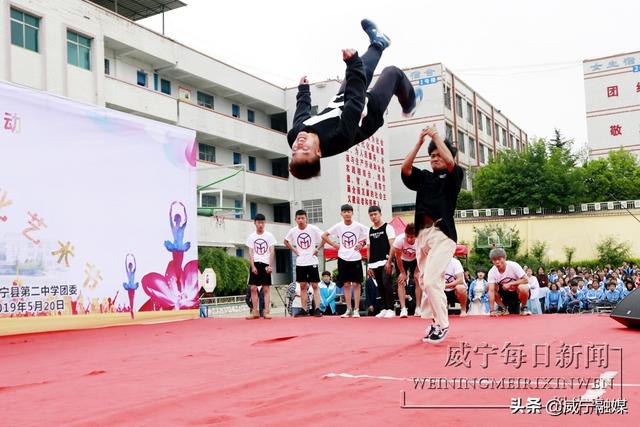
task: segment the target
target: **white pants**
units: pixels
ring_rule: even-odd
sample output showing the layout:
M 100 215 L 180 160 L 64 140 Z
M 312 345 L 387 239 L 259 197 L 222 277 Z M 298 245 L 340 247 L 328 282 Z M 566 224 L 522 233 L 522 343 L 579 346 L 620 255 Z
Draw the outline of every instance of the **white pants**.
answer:
M 421 305 L 423 319 L 433 319 L 436 324 L 444 328 L 449 327 L 447 300 L 445 293 L 445 282 L 444 273 L 455 252 L 456 243 L 435 226 L 420 231 L 416 242 L 417 248 L 417 262 L 421 275 L 420 285 L 424 294 Z

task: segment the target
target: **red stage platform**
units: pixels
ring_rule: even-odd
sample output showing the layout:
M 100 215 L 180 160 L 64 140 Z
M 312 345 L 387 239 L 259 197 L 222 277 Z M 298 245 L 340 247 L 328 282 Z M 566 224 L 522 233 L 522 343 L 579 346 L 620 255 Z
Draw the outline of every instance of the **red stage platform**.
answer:
M 604 315 L 542 315 L 528 316 L 451 318 L 451 331 L 446 341 L 435 346 L 419 342 L 426 321 L 415 318 L 402 319 L 278 318 L 270 320 L 200 319 L 169 323 L 1 337 L 0 405 L 3 425 L 155 425 L 329 425 L 336 424 L 382 426 L 409 425 L 582 425 L 636 425 L 640 419 L 640 332 L 626 328 Z M 628 415 L 549 415 L 544 407 L 551 398 L 619 399 L 628 399 Z M 541 398 L 541 414 L 511 414 L 511 398 L 520 398 L 523 408 L 529 399 Z M 538 382 L 537 389 L 507 389 L 514 377 Z M 613 387 L 583 384 L 578 378 L 611 379 Z M 573 378 L 573 387 L 550 391 L 548 387 L 561 384 Z M 535 411 L 536 401 L 530 401 L 529 409 Z M 477 389 L 468 388 L 476 380 Z M 493 410 L 479 406 L 494 405 Z M 551 377 L 555 382 L 544 384 Z

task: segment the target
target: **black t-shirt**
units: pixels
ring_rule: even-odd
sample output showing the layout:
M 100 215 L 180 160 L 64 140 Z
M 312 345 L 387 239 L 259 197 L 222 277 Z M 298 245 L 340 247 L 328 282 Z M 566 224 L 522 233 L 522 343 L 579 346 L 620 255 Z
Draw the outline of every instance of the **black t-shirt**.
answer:
M 425 215 L 434 220 L 440 220 L 437 225 L 448 237 L 457 242 L 457 234 L 454 221 L 454 215 L 457 199 L 464 177 L 464 171 L 457 163 L 451 172 L 445 170 L 433 172 L 412 167 L 412 173 L 408 176 L 402 174 L 402 180 L 406 187 L 417 192 L 416 197 L 415 224 L 418 233 L 422 228 Z

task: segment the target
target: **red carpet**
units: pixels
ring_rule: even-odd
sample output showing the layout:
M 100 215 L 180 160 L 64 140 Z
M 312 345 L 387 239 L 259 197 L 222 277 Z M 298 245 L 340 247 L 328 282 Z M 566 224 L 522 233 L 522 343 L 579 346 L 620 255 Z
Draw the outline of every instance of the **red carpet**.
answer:
M 548 315 L 524 317 L 514 316 L 500 318 L 452 317 L 451 331 L 446 341 L 435 346 L 418 342 L 426 322 L 416 318 L 402 319 L 279 318 L 271 320 L 203 319 L 169 323 L 6 337 L 1 338 L 0 404 L 3 425 L 225 425 L 323 425 L 339 424 L 377 426 L 414 425 L 544 425 L 559 424 L 631 425 L 640 421 L 640 331 L 629 330 L 603 315 Z M 606 371 L 612 372 L 614 388 L 606 389 L 601 399 L 619 399 L 621 374 L 625 385 L 621 390 L 629 406 L 627 415 L 566 415 L 555 418 L 545 413 L 544 403 L 554 396 L 581 397 L 587 389 L 543 390 L 415 390 L 413 377 L 479 377 L 499 379 L 503 377 L 598 377 Z M 482 356 L 471 352 L 467 361 L 471 366 L 445 367 L 450 347 L 461 348 L 461 340 L 475 348 L 484 342 L 504 349 L 505 343 L 524 344 L 525 363 L 518 369 L 505 364 L 500 351 L 489 357 L 488 369 L 481 368 Z M 588 355 L 578 356 L 579 368 L 554 366 L 563 342 L 587 353 L 587 344 L 608 344 L 608 366 L 583 367 Z M 542 414 L 510 414 L 511 397 L 540 397 L 543 403 Z M 500 405 L 502 409 L 401 409 L 401 393 L 404 389 L 407 405 Z M 551 368 L 533 368 L 533 344 L 549 344 Z M 620 370 L 620 353 L 612 347 L 623 347 L 623 366 Z

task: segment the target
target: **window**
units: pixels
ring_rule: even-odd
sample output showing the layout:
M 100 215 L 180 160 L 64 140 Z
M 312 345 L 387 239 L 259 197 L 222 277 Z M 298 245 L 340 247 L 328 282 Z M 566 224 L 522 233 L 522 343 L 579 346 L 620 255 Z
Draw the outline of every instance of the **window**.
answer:
M 480 163 L 484 164 L 486 162 L 485 153 L 485 147 L 482 145 L 480 145 L 479 155 L 480 159 Z
M 236 257 L 238 257 L 243 258 L 244 256 L 244 250 L 240 248 L 237 248 L 236 251 Z
M 505 145 L 506 147 L 507 143 L 506 131 L 505 129 L 501 129 L 502 133 L 502 141 L 503 145 Z
M 67 30 L 67 59 L 69 64 L 74 65 L 87 70 L 91 70 L 91 39 L 81 35 L 71 30 Z
M 513 149 L 515 148 L 514 143 L 514 138 L 513 134 L 510 134 L 509 137 L 509 147 Z
M 10 12 L 11 22 L 11 44 L 36 52 L 39 52 L 39 46 L 38 42 L 39 34 L 39 26 L 40 18 L 31 15 L 20 11 L 16 9 L 11 8 Z
M 460 151 L 460 152 L 465 153 L 465 147 L 464 134 L 462 131 L 458 131 L 458 147 Z
M 311 116 L 318 115 L 318 105 L 314 105 L 311 107 L 310 114 Z
M 284 202 L 286 203 L 273 204 L 274 222 L 280 223 L 284 223 L 288 224 L 291 222 L 290 213 L 291 210 L 289 202 Z
M 211 95 L 198 91 L 197 94 L 197 102 L 199 106 L 210 109 L 214 110 L 214 97 Z
M 447 123 L 446 126 L 445 134 L 445 138 L 449 140 L 449 141 L 453 141 L 453 129 L 451 125 Z
M 302 209 L 306 211 L 308 216 L 308 222 L 313 224 L 322 223 L 323 221 L 322 203 L 322 199 L 314 199 L 310 200 L 302 200 Z
M 476 157 L 476 150 L 475 139 L 471 137 L 469 137 L 469 152 L 470 158 L 475 159 Z
M 460 95 L 456 95 L 456 105 L 457 115 L 462 118 L 463 117 L 462 104 L 462 99 Z
M 210 208 L 217 207 L 218 205 L 216 196 L 211 194 L 202 194 L 202 207 L 205 208 Z
M 257 214 L 258 208 L 257 203 L 253 202 L 250 202 L 250 218 L 253 220 Z
M 241 219 L 242 217 L 242 213 L 240 209 L 242 208 L 242 201 L 240 200 L 234 200 L 234 206 L 236 209 L 235 218 L 237 219 Z
M 233 153 L 233 164 L 241 164 L 242 160 L 242 157 L 240 153 L 234 152 Z
M 493 157 L 493 150 L 490 148 L 488 148 L 487 151 L 488 155 L 487 156 L 487 161 L 490 161 Z
M 160 79 L 160 84 L 161 92 L 168 95 L 171 95 L 171 82 L 168 80 L 164 79 Z
M 254 123 L 255 121 L 255 112 L 252 110 L 247 110 L 247 120 L 250 122 Z
M 272 160 L 272 175 L 279 177 L 288 178 L 289 174 L 288 169 L 288 158 L 281 158 Z
M 256 157 L 252 156 L 248 156 L 248 166 L 250 171 L 256 171 Z
M 153 77 L 154 79 L 154 90 L 157 91 L 159 87 L 159 77 L 157 73 L 154 73 Z
M 208 144 L 199 143 L 198 145 L 199 153 L 199 160 L 210 162 L 215 162 L 216 158 L 215 146 L 206 145 Z
M 138 70 L 137 73 L 137 84 L 141 86 L 146 87 L 147 85 L 147 73 L 141 70 Z
M 445 85 L 444 88 L 444 103 L 446 108 L 450 110 L 451 110 L 451 87 L 447 85 Z
M 495 131 L 496 141 L 499 142 L 500 140 L 500 127 L 496 122 L 495 127 Z
M 106 75 L 110 75 L 110 60 L 107 58 L 105 58 L 104 61 L 104 71 Z
M 519 149 L 521 148 L 520 146 L 520 142 L 519 138 L 515 138 L 515 148 Z
M 490 116 L 489 118 L 487 115 L 486 120 L 486 125 L 487 133 L 490 137 L 492 134 L 492 129 Z
M 479 130 L 483 131 L 483 125 L 484 127 L 483 117 L 482 113 L 478 110 L 477 112 L 478 118 L 478 126 Z
M 240 109 L 238 105 L 234 104 L 232 104 L 232 116 L 238 118 L 240 117 Z
M 473 111 L 473 106 L 469 103 L 467 103 L 467 119 L 470 124 L 473 124 L 474 122 Z
M 290 269 L 291 261 L 290 259 L 291 253 L 288 249 L 275 249 L 276 267 L 276 273 L 282 274 L 289 273 Z

